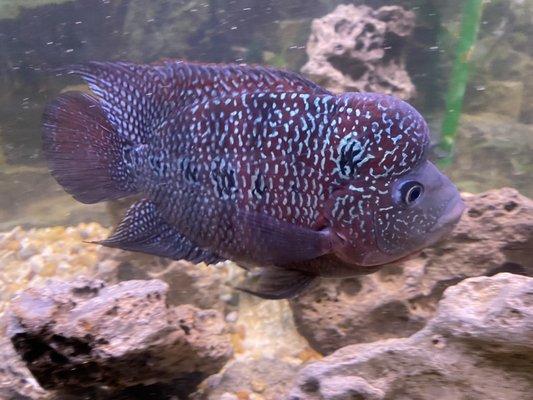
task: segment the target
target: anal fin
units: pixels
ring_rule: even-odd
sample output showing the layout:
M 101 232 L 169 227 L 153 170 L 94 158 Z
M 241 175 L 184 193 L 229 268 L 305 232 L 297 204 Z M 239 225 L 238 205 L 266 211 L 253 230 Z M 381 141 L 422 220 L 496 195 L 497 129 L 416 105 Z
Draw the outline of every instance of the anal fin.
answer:
M 295 297 L 309 287 L 316 278 L 316 276 L 310 274 L 306 274 L 300 271 L 291 269 L 287 269 L 280 267 L 271 266 L 262 269 L 257 282 L 249 286 L 237 287 L 238 290 L 266 299 L 286 299 Z
M 210 264 L 224 260 L 220 256 L 208 250 L 199 247 L 166 222 L 160 215 L 154 203 L 145 199 L 133 204 L 126 213 L 125 217 L 110 237 L 102 241 L 94 242 L 105 246 L 145 253 L 177 260 L 186 260 L 195 263 L 204 262 Z

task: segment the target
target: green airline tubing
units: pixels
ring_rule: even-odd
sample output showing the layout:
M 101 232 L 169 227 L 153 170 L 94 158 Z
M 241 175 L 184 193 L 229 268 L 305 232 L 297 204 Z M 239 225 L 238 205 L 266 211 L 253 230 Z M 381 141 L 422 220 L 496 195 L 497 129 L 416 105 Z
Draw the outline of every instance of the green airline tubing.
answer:
M 481 18 L 483 5 L 484 0 L 466 0 L 464 4 L 458 41 L 456 49 L 455 58 L 449 82 L 445 100 L 446 106 L 446 110 L 441 129 L 441 139 L 437 147 L 439 153 L 445 156 L 439 160 L 438 164 L 443 167 L 450 165 L 453 160 L 453 155 L 458 125 L 463 104 L 465 91 L 468 80 L 470 65 L 470 61 L 476 40 Z

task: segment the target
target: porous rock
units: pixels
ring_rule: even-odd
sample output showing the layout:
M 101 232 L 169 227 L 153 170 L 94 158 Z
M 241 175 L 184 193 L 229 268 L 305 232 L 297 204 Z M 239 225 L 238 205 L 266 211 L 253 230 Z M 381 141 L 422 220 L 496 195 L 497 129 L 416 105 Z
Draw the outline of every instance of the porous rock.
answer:
M 417 257 L 383 268 L 374 274 L 348 279 L 323 279 L 318 286 L 292 301 L 291 305 L 298 330 L 316 350 L 326 354 L 346 345 L 397 337 L 406 337 L 421 329 L 434 314 L 437 304 L 446 288 L 468 277 L 492 275 L 502 271 L 533 276 L 533 200 L 520 195 L 515 189 L 505 188 L 476 195 L 464 196 L 468 208 L 459 224 L 449 238 L 423 251 Z
M 415 88 L 405 69 L 402 47 L 406 37 L 410 36 L 415 24 L 415 15 L 399 6 L 385 6 L 375 10 L 366 6 L 340 5 L 332 13 L 313 21 L 311 34 L 307 46 L 309 60 L 301 70 L 318 83 L 335 92 L 362 91 L 389 93 L 405 99 L 411 98 L 415 92 Z
M 376 400 L 387 399 L 454 400 L 458 399 L 515 400 L 528 400 L 533 392 L 533 296 L 533 278 L 506 273 L 490 277 L 470 278 L 446 290 L 436 315 L 424 329 L 408 338 L 380 340 L 372 343 L 347 346 L 320 361 L 308 365 L 300 371 L 288 398 L 292 400 L 330 400 L 347 399 Z
M 231 399 L 250 399 L 255 398 L 263 400 L 276 400 L 283 399 L 291 384 L 301 364 L 299 364 L 280 359 L 260 357 L 260 358 L 247 357 L 243 359 L 238 359 L 231 362 L 220 373 L 211 376 L 201 384 L 200 390 L 193 395 L 192 400 L 217 400 L 226 398 Z
M 20 358 L 14 349 L 9 339 L 0 332 L 0 399 L 11 400 L 41 400 L 45 399 L 47 395 L 46 391 L 40 387 L 35 379 L 28 370 L 24 362 Z
M 232 350 L 223 320 L 219 313 L 213 310 L 200 310 L 187 304 L 171 308 L 166 305 L 167 284 L 158 280 L 122 282 L 108 287 L 101 281 L 80 278 L 70 283 L 52 280 L 42 288 L 30 288 L 19 294 L 13 301 L 6 315 L 7 323 L 7 334 L 17 351 L 41 386 L 46 389 L 70 392 L 101 387 L 117 389 L 168 381 L 185 380 L 191 390 L 205 377 L 218 371 L 231 356 Z

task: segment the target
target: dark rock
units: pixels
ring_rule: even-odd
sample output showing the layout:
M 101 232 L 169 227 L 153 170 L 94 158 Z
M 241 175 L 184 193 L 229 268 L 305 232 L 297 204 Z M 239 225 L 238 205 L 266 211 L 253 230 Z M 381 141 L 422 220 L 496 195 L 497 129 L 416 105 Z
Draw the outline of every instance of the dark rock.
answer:
M 449 239 L 423 251 L 420 255 L 400 263 L 383 268 L 374 274 L 345 280 L 323 279 L 317 287 L 292 301 L 291 305 L 298 329 L 315 349 L 323 353 L 330 353 L 345 345 L 398 337 L 406 337 L 421 329 L 434 314 L 438 302 L 446 288 L 468 277 L 495 274 L 499 272 L 509 272 L 533 276 L 533 201 L 520 195 L 515 189 L 502 189 L 466 197 L 467 209 L 461 221 Z
M 371 343 L 348 346 L 317 362 L 309 364 L 300 371 L 288 398 L 292 400 L 334 400 L 343 399 L 382 400 L 389 399 L 450 400 L 454 399 L 521 400 L 529 399 L 533 390 L 533 288 L 533 278 L 504 273 L 491 277 L 470 278 L 446 290 L 435 316 L 424 329 L 408 338 L 382 340 Z
M 141 385 L 152 385 L 156 383 L 184 380 L 190 391 L 204 378 L 218 371 L 231 356 L 232 352 L 225 326 L 220 314 L 213 310 L 200 310 L 187 304 L 173 308 L 166 306 L 167 285 L 159 280 L 143 281 L 129 281 L 106 287 L 102 281 L 79 279 L 71 283 L 51 281 L 43 288 L 31 288 L 19 294 L 13 301 L 7 315 L 8 326 L 7 333 L 13 345 L 41 386 L 47 389 L 74 392 L 96 390 L 116 391 Z
M 9 339 L 0 333 L 0 399 L 11 400 L 41 400 L 45 398 L 47 394 L 38 384 L 14 349 Z

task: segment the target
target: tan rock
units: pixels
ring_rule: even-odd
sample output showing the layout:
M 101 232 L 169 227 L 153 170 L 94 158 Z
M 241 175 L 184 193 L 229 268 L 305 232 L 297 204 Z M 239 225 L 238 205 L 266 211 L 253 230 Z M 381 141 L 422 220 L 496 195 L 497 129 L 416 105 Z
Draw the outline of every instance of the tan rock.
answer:
M 246 393 L 248 397 L 243 397 L 251 399 L 252 396 L 266 400 L 277 400 L 284 399 L 284 396 L 290 387 L 292 380 L 295 376 L 299 368 L 299 364 L 292 363 L 288 361 L 274 358 L 268 358 L 260 357 L 258 358 L 248 357 L 232 361 L 219 373 L 210 377 L 202 383 L 199 391 L 192 396 L 192 400 L 219 400 L 223 398 L 234 399 L 239 399 L 243 398 L 242 394 Z
M 494 400 L 530 400 L 533 389 L 533 278 L 503 273 L 492 277 L 470 278 L 446 290 L 436 315 L 423 330 L 408 338 L 380 340 L 372 343 L 347 346 L 320 361 L 310 364 L 300 371 L 288 399 L 293 400 L 333 400 L 353 398 L 364 400 L 398 399 L 441 400 L 475 399 Z
M 468 277 L 486 275 L 507 271 L 522 274 L 533 275 L 533 201 L 520 195 L 515 189 L 500 189 L 477 195 L 466 196 L 467 210 L 458 226 L 449 239 L 425 250 L 415 258 L 387 267 L 371 275 L 341 280 L 323 280 L 316 288 L 292 301 L 291 305 L 297 326 L 301 334 L 306 337 L 314 348 L 323 353 L 329 353 L 349 344 L 367 342 L 396 337 L 406 337 L 421 329 L 435 313 L 436 306 L 445 289 Z
M 394 49 L 386 42 L 387 35 L 392 35 L 399 43 L 413 31 L 415 14 L 398 6 L 386 6 L 375 10 L 366 6 L 340 5 L 332 13 L 313 21 L 311 33 L 307 46 L 309 60 L 301 70 L 318 83 L 335 92 L 358 91 L 369 91 L 393 94 L 405 99 L 411 98 L 416 91 L 406 71 L 403 56 L 398 49 L 400 45 L 395 42 Z
M 51 281 L 41 289 L 31 288 L 21 293 L 13 300 L 7 315 L 7 334 L 14 346 L 42 387 L 49 389 L 71 392 L 84 388 L 102 388 L 115 390 L 142 384 L 150 384 L 185 379 L 190 392 L 201 379 L 218 371 L 231 356 L 232 351 L 222 316 L 215 310 L 200 310 L 187 304 L 173 308 L 166 305 L 168 285 L 159 280 L 143 281 L 128 281 L 107 287 L 102 281 L 79 279 L 70 283 Z

